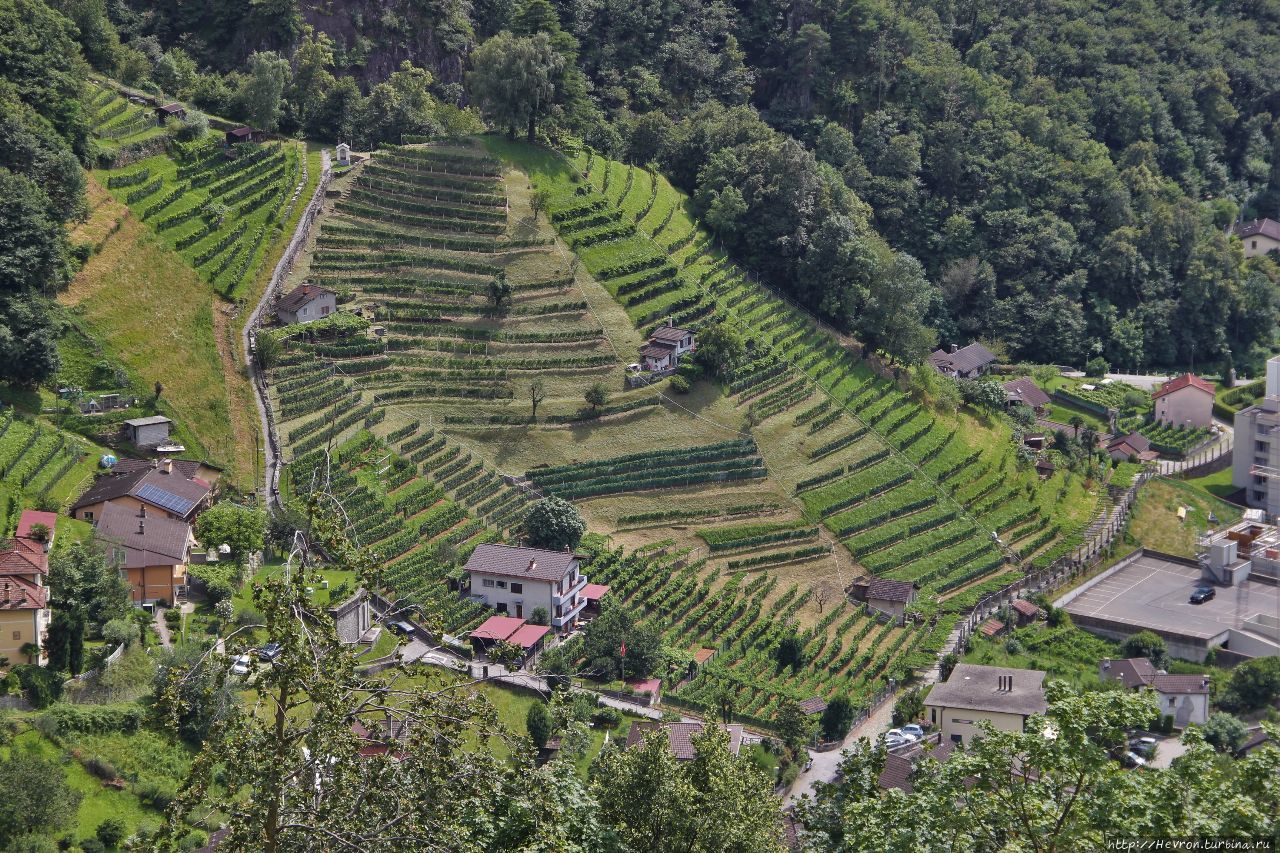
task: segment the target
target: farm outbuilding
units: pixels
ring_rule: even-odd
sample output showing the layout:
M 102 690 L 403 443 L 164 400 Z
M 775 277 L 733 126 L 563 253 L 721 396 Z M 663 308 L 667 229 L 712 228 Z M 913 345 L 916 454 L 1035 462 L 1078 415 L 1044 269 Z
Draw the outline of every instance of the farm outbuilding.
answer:
M 164 443 L 168 440 L 173 423 L 171 419 L 163 416 L 152 416 L 124 421 L 123 438 L 138 447 L 153 447 Z

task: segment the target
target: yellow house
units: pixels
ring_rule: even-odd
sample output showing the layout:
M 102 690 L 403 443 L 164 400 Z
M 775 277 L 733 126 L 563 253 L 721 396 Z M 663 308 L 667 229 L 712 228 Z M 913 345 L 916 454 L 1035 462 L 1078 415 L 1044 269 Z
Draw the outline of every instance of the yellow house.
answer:
M 29 644 L 42 649 L 50 617 L 45 579 L 48 572 L 48 551 L 52 544 L 56 518 L 55 514 L 27 510 L 21 514 L 15 537 L 0 544 L 0 654 L 12 664 L 28 662 L 28 657 L 21 650 Z M 32 655 L 30 662 L 39 662 L 40 654 Z M 37 525 L 44 526 L 43 534 L 39 533 Z
M 987 722 L 997 729 L 1007 731 L 1024 731 L 1027 718 L 1033 714 L 1043 714 L 1047 709 L 1043 686 L 1046 672 L 958 663 L 946 682 L 934 685 L 925 701 L 926 719 L 941 731 L 943 741 L 967 745 L 975 736 L 981 736 L 980 723 Z
M 187 568 L 194 539 L 190 525 L 185 522 L 149 512 L 145 506 L 135 510 L 114 502 L 105 505 L 97 524 L 96 537 L 103 544 L 109 559 L 120 569 L 131 585 L 133 601 L 138 605 L 163 600 L 170 603 L 186 595 Z

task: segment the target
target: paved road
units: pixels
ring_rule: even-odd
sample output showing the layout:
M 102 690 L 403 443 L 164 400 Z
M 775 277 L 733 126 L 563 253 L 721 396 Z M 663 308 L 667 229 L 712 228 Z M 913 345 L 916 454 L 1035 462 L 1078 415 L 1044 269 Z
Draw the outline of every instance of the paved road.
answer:
M 1156 768 L 1169 768 L 1173 760 L 1186 753 L 1187 748 L 1178 737 L 1163 738 L 1158 745 L 1156 753 L 1149 766 Z
M 163 616 L 165 611 L 158 607 L 154 610 L 153 621 L 153 627 L 163 648 L 171 648 L 172 642 L 169 628 Z
M 1153 390 L 1170 378 L 1164 375 L 1145 375 L 1114 373 L 1106 373 L 1104 378 L 1129 384 L 1144 390 Z M 1082 378 L 1086 375 L 1081 371 L 1064 371 L 1062 375 L 1075 378 Z

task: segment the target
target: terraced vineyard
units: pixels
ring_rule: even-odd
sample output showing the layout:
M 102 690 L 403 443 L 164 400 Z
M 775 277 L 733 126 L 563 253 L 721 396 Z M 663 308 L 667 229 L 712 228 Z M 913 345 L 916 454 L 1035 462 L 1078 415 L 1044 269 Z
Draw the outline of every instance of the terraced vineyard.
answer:
M 0 414 L 0 533 L 10 534 L 24 505 L 42 501 L 60 507 L 91 475 L 94 462 L 89 446 L 67 433 L 44 424 L 30 422 L 16 417 L 11 408 Z
M 302 177 L 304 151 L 297 143 L 244 144 L 225 149 L 220 136 L 215 134 L 185 145 L 170 141 L 167 153 L 158 154 L 119 169 L 95 172 L 95 177 L 119 201 L 123 203 L 228 299 L 239 297 L 257 271 L 273 237 L 277 236 L 297 201 L 297 189 Z
M 132 103 L 107 86 L 96 86 L 94 95 L 86 107 L 92 112 L 89 120 L 93 135 L 108 147 L 122 147 L 162 136 L 165 130 L 157 121 L 154 113 L 149 107 Z
M 365 428 L 398 450 L 404 477 L 418 476 L 467 506 L 494 536 L 510 531 L 533 492 L 573 498 L 596 530 L 610 533 L 618 550 L 600 554 L 587 575 L 610 585 L 680 646 L 720 648 L 719 660 L 674 694 L 675 701 L 702 708 L 727 684 L 737 693 L 740 715 L 768 720 L 780 697 L 873 693 L 890 673 L 925 665 L 942 645 L 956 614 L 983 593 L 1018 577 L 1009 559 L 1046 561 L 1069 547 L 1095 502 L 1078 481 L 1060 474 L 1045 483 L 1016 467 L 1007 430 L 964 414 L 937 414 L 878 376 L 807 316 L 758 286 L 718 253 L 690 215 L 685 200 L 661 176 L 584 153 L 570 163 L 546 151 L 488 137 L 489 150 L 461 143 L 387 148 L 359 167 L 327 212 L 310 258 L 293 276 L 337 289 L 342 309 L 357 310 L 378 328 L 345 337 L 294 334 L 270 379 L 282 436 L 303 460 Z M 713 318 L 741 324 L 753 342 L 751 358 L 725 390 L 702 382 L 686 397 L 666 396 L 664 386 L 623 389 L 622 370 L 649 329 L 668 319 L 695 328 Z M 859 571 L 917 582 L 925 589 L 920 627 L 881 625 L 839 594 Z M 803 635 L 806 663 L 797 673 L 777 672 L 771 650 L 792 629 Z M 532 210 L 533 189 L 545 190 L 549 229 Z M 582 394 L 597 382 L 608 390 L 606 403 L 587 406 Z M 496 472 L 523 473 L 522 487 L 506 487 Z M 535 384 L 544 392 L 534 424 L 529 391 Z M 524 170 L 504 172 L 503 159 Z
M 939 597 L 1000 571 L 1009 557 L 1024 560 L 1057 555 L 1075 543 L 1060 530 L 1081 528 L 1094 501 L 1062 474 L 1042 485 L 1032 471 L 1016 471 L 1011 446 L 1000 432 L 929 411 L 852 356 L 831 335 L 817 330 L 809 317 L 753 282 L 726 258 L 712 251 L 710 237 L 690 219 L 684 199 L 660 178 L 638 168 L 600 158 L 588 151 L 571 158 L 571 170 L 546 168 L 534 178 L 551 193 L 550 218 L 587 267 L 643 327 L 672 313 L 676 322 L 695 327 L 713 317 L 739 323 L 754 344 L 753 357 L 727 389 L 745 412 L 770 470 L 789 480 L 808 517 L 824 526 L 868 572 L 918 583 Z M 519 147 L 498 143 L 501 149 L 520 159 Z
M 484 609 L 449 590 L 446 577 L 454 559 L 464 559 L 476 545 L 497 536 L 467 509 L 500 492 L 483 486 L 454 492 L 470 500 L 448 498 L 441 484 L 450 478 L 441 474 L 447 463 L 426 467 L 434 476 L 420 476 L 416 462 L 395 453 L 385 442 L 363 430 L 334 450 L 327 471 L 327 493 L 340 496 L 356 542 L 369 547 L 384 561 L 380 586 L 401 605 L 421 607 L 423 612 L 441 621 L 444 631 L 459 632 L 477 625 L 485 617 Z M 295 493 L 305 501 L 314 489 L 324 489 L 323 453 L 316 449 L 296 458 L 290 468 Z M 419 446 L 431 447 L 431 433 L 419 433 L 415 430 L 402 433 L 406 444 L 426 441 Z

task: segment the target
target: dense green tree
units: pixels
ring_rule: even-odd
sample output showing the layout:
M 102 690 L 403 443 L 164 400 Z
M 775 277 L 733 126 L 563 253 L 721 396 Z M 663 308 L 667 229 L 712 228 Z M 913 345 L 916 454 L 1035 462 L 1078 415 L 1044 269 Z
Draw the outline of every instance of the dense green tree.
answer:
M 6 792 L 0 807 L 0 843 L 6 847 L 15 840 L 31 833 L 53 833 L 74 823 L 82 795 L 68 785 L 62 766 L 57 762 L 14 749 L 8 758 L 0 761 L 0 783 Z
M 697 344 L 696 359 L 712 374 L 726 380 L 731 379 L 735 371 L 744 360 L 746 355 L 746 342 L 740 331 L 735 327 L 723 322 L 717 322 L 706 325 L 698 331 L 696 338 Z
M 1233 753 L 1242 745 L 1248 736 L 1248 728 L 1244 722 L 1228 713 L 1216 712 L 1209 716 L 1202 728 L 1203 735 L 1205 742 L 1220 752 Z
M 1220 698 L 1220 705 L 1227 710 L 1235 712 L 1248 712 L 1263 708 L 1280 698 L 1280 658 L 1272 656 L 1259 658 L 1243 662 L 1233 669 Z
M 582 655 L 587 660 L 589 668 L 600 680 L 647 678 L 656 671 L 661 661 L 661 637 L 653 628 L 638 623 L 632 612 L 622 605 L 606 606 L 603 612 L 589 623 L 584 631 Z
M 780 702 L 774 720 L 776 729 L 784 744 L 796 754 L 808 743 L 815 729 L 815 720 L 801 709 L 798 703 L 790 699 L 785 699 Z
M 586 530 L 586 525 L 580 513 L 573 504 L 561 498 L 551 496 L 538 501 L 527 511 L 523 524 L 523 530 L 526 542 L 533 547 L 558 551 L 576 548 Z
M 238 95 L 241 110 L 246 120 L 256 127 L 268 131 L 275 131 L 279 125 L 282 112 L 282 97 L 289 79 L 290 69 L 287 61 L 273 51 L 261 51 L 249 57 L 242 87 Z
M 1168 652 L 1163 638 L 1151 631 L 1141 631 L 1126 638 L 1121 645 L 1121 654 L 1127 658 L 1146 657 L 1156 668 L 1165 668 L 1168 663 Z
M 847 696 L 837 695 L 828 704 L 820 717 L 820 728 L 823 738 L 828 741 L 842 740 L 849 732 L 856 714 L 856 710 Z
M 530 706 L 526 715 L 526 727 L 529 737 L 535 748 L 540 749 L 544 748 L 554 729 L 554 720 L 545 702 L 535 701 Z
M 230 546 L 231 554 L 236 561 L 243 562 L 248 554 L 263 549 L 267 525 L 267 516 L 265 512 L 237 505 L 229 501 L 221 501 L 199 515 L 196 524 L 196 536 L 205 547 L 216 548 L 223 544 Z
M 527 141 L 535 142 L 538 122 L 547 114 L 556 97 L 556 82 L 564 67 L 564 58 L 555 50 L 549 37 L 544 33 L 528 36 L 515 36 L 505 30 L 482 44 L 473 55 L 473 70 L 469 76 L 469 84 L 483 114 L 513 138 L 518 128 L 525 130 Z
M 54 610 L 76 620 L 82 625 L 91 625 L 99 628 L 114 619 L 128 618 L 132 615 L 131 587 L 113 563 L 109 554 L 93 544 L 74 542 L 58 549 L 51 555 L 48 582 L 50 601 Z
M 781 812 L 769 778 L 745 756 L 736 756 L 728 750 L 728 732 L 712 724 L 693 738 L 695 760 L 677 763 L 664 731 L 649 734 L 640 745 L 624 750 L 614 748 L 605 752 L 594 770 L 592 789 L 599 803 L 599 821 L 612 828 L 625 849 L 709 851 L 782 851 Z

